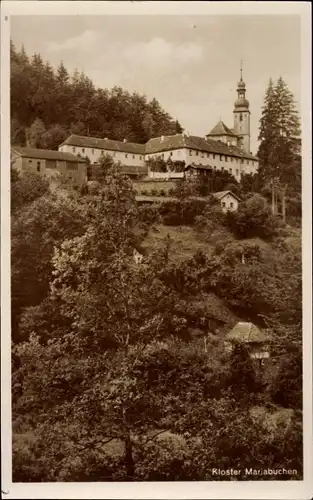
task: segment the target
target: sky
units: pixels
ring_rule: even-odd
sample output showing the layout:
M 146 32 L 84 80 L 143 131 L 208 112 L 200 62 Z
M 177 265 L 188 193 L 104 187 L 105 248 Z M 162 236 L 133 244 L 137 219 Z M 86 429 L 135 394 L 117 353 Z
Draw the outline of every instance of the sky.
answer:
M 130 91 L 135 91 L 158 99 L 163 108 L 181 123 L 185 130 L 194 135 L 205 136 L 221 118 L 231 129 L 233 125 L 233 105 L 237 96 L 236 89 L 240 74 L 240 60 L 243 65 L 243 76 L 247 90 L 246 96 L 250 103 L 251 119 L 251 151 L 256 154 L 259 121 L 264 94 L 270 78 L 276 79 L 282 76 L 295 96 L 296 101 L 300 102 L 301 74 L 301 29 L 299 16 L 286 15 L 188 16 L 183 15 L 159 16 L 155 15 L 117 16 L 41 16 L 11 16 L 11 38 L 18 49 L 23 43 L 27 54 L 39 53 L 56 68 L 61 60 L 70 72 L 75 70 L 84 71 L 93 81 L 96 86 L 110 88 L 116 85 Z

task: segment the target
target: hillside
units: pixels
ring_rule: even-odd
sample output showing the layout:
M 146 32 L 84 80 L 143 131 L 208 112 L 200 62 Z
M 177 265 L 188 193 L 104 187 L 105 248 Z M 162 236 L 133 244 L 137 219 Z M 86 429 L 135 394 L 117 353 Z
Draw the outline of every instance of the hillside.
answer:
M 48 62 L 42 60 L 40 54 L 34 54 L 31 58 L 26 54 L 23 47 L 18 51 L 11 40 L 11 140 L 13 144 L 54 149 L 67 137 L 71 134 L 85 135 L 96 137 L 109 137 L 115 140 L 122 140 L 126 139 L 130 142 L 144 143 L 152 137 L 174 134 L 182 132 L 182 127 L 166 112 L 155 98 L 149 101 L 146 96 L 135 92 L 131 93 L 117 86 L 111 89 L 96 88 L 92 81 L 84 73 L 76 71 L 72 76 L 61 62 L 55 71 Z

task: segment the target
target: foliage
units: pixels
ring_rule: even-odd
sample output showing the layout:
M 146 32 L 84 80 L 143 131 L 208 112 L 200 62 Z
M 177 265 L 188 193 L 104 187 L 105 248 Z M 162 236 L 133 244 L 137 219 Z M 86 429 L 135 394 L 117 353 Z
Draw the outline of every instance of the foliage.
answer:
M 23 47 L 18 52 L 11 41 L 11 127 L 15 145 L 25 145 L 25 135 L 26 131 L 29 145 L 36 147 L 56 147 L 70 134 L 84 135 L 98 137 L 109 137 L 116 140 L 121 140 L 125 138 L 130 142 L 136 142 L 143 143 L 152 137 L 180 133 L 182 129 L 179 123 L 171 118 L 163 109 L 154 97 L 150 102 L 145 95 L 141 95 L 135 92 L 131 94 L 119 87 L 115 87 L 110 90 L 95 87 L 90 79 L 83 73 L 75 72 L 70 76 L 62 61 L 55 72 L 49 63 L 44 62 L 39 54 L 34 54 L 33 58 L 28 57 Z
M 89 180 L 98 182 L 100 185 L 104 182 L 107 175 L 114 170 L 117 170 L 120 166 L 120 164 L 115 163 L 114 159 L 109 155 L 101 155 L 99 161 L 98 165 L 89 165 L 88 167 L 89 171 L 88 176 Z
M 265 460 L 269 467 L 278 467 L 281 457 L 301 470 L 301 448 L 298 443 L 300 434 L 295 424 L 286 433 L 285 426 L 279 428 L 273 433 L 253 417 L 250 411 L 249 400 L 255 397 L 254 387 L 242 360 L 232 375 L 230 365 L 216 349 L 206 353 L 196 345 L 191 346 L 176 341 L 154 342 L 143 349 L 141 345 L 133 346 L 126 355 L 118 353 L 112 357 L 108 352 L 86 353 L 75 335 L 67 335 L 61 340 L 55 339 L 43 347 L 34 336 L 14 351 L 21 364 L 13 377 L 15 431 L 13 445 L 14 480 L 34 481 L 151 480 L 184 480 L 211 479 L 209 470 L 217 464 L 222 468 L 227 468 L 230 460 L 233 468 L 262 467 Z M 284 438 L 290 447 L 284 445 L 284 454 L 278 452 Z
M 157 156 L 156 158 L 151 158 L 147 160 L 146 164 L 148 168 L 151 172 L 157 172 L 164 173 L 168 171 L 168 167 L 167 164 L 161 156 Z
M 22 308 L 39 304 L 47 294 L 49 289 L 52 269 L 51 259 L 53 255 L 54 247 L 65 238 L 81 234 L 84 230 L 84 222 L 86 222 L 86 215 L 82 207 L 75 202 L 66 198 L 58 198 L 51 194 L 46 194 L 23 206 L 12 219 L 11 226 L 11 292 L 13 319 L 13 340 L 18 342 L 18 335 L 16 327 Z
M 198 216 L 203 214 L 206 206 L 206 201 L 196 199 L 188 198 L 184 200 L 179 199 L 171 201 L 166 201 L 162 203 L 159 209 L 160 216 L 162 217 L 162 220 L 165 225 L 192 225 L 195 221 Z
M 294 348 L 291 352 L 285 353 L 280 361 L 277 375 L 271 385 L 270 390 L 273 401 L 277 404 L 287 408 L 295 408 L 302 409 L 302 353 L 300 348 Z
M 265 199 L 259 195 L 255 194 L 252 197 L 240 204 L 237 211 L 228 213 L 228 224 L 231 230 L 233 230 L 239 238 L 248 238 L 257 236 L 263 238 L 271 238 L 277 233 L 278 223 L 271 213 L 271 211 Z
M 277 213 L 277 197 L 281 198 L 282 206 L 282 213 L 285 221 L 286 215 L 286 196 L 289 189 L 293 189 L 294 182 L 300 174 L 299 169 L 300 122 L 293 95 L 281 76 L 275 84 L 270 80 L 265 96 L 260 125 L 259 139 L 260 143 L 258 154 L 260 161 L 259 175 L 262 185 L 270 183 L 272 191 L 272 209 L 273 213 Z
M 38 174 L 28 172 L 24 172 L 21 176 L 15 168 L 11 166 L 11 210 L 13 214 L 26 205 L 31 203 L 42 196 L 48 193 L 49 189 L 49 182 Z
M 42 137 L 46 134 L 46 130 L 44 122 L 40 119 L 36 118 L 29 128 L 26 129 L 26 136 L 27 146 L 34 148 L 41 148 L 42 146 Z
M 248 193 L 256 193 L 260 192 L 260 177 L 258 173 L 254 174 L 241 174 L 240 183 L 240 194 L 242 195 Z
M 210 472 L 213 467 L 236 468 L 290 467 L 299 470 L 295 479 L 301 479 L 302 462 L 301 379 L 302 306 L 301 299 L 301 242 L 295 229 L 281 228 L 274 223 L 265 200 L 258 195 L 245 201 L 235 216 L 224 214 L 213 196 L 201 201 L 194 194 L 199 178 L 180 183 L 180 195 L 176 201 L 156 207 L 136 204 L 132 183 L 111 159 L 103 157 L 96 171 L 97 181 L 89 181 L 84 192 L 46 191 L 42 180 L 21 177 L 12 169 L 12 313 L 13 332 L 12 363 L 13 481 L 78 481 L 217 480 Z M 241 344 L 228 354 L 222 336 L 239 320 L 252 321 L 269 331 L 274 370 L 267 377 L 268 387 L 264 388 L 247 350 Z M 168 224 L 190 224 L 195 239 L 208 241 L 204 252 L 191 252 L 191 257 L 180 262 L 171 259 L 172 245 L 170 238 L 161 239 L 162 247 L 145 250 L 145 237 L 161 219 Z M 60 67 L 57 76 L 60 100 L 69 79 L 65 68 Z M 241 239 L 237 240 L 225 229 L 226 238 L 215 241 L 212 233 L 224 229 L 229 223 Z M 85 81 L 84 99 L 89 100 L 93 88 Z M 142 263 L 134 262 L 134 248 L 142 252 Z M 78 108 L 79 119 L 84 120 L 83 107 Z M 237 480 L 252 480 L 244 472 Z M 144 126 L 154 127 L 150 116 Z M 96 183 L 96 190 L 91 192 L 91 182 Z M 178 238 L 184 233 L 177 227 Z

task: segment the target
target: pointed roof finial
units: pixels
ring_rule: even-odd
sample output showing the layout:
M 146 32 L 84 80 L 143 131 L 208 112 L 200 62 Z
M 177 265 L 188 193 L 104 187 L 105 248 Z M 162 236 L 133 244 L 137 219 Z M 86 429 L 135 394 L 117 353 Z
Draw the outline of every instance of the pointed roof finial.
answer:
M 240 79 L 242 82 L 242 59 L 240 62 Z

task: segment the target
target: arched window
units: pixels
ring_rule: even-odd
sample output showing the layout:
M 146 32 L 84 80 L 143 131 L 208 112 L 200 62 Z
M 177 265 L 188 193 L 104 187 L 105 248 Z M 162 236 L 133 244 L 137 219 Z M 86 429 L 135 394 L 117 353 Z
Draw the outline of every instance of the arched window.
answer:
M 240 121 L 243 121 L 243 116 L 241 112 L 240 115 Z

